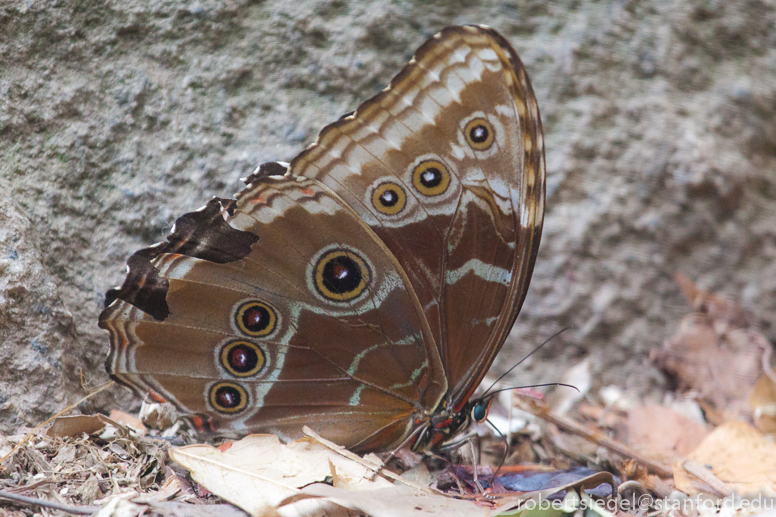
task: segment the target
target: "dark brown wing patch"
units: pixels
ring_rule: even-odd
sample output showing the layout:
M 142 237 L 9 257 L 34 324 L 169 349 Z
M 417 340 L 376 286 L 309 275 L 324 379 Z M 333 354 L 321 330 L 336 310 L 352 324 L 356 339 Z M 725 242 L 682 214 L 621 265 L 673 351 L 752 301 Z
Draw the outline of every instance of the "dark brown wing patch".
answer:
M 250 253 L 252 246 L 260 239 L 255 233 L 235 229 L 224 220 L 222 212 L 232 213 L 236 204 L 235 200 L 213 198 L 200 210 L 185 214 L 176 221 L 172 233 L 167 237 L 167 241 L 139 250 L 130 257 L 127 262 L 128 274 L 121 288 L 109 290 L 106 295 L 105 306 L 110 305 L 114 300 L 119 299 L 131 304 L 160 321 L 166 320 L 170 313 L 166 298 L 169 287 L 169 281 L 161 277 L 151 261 L 162 254 L 180 254 L 220 264 L 230 263 L 244 259 Z

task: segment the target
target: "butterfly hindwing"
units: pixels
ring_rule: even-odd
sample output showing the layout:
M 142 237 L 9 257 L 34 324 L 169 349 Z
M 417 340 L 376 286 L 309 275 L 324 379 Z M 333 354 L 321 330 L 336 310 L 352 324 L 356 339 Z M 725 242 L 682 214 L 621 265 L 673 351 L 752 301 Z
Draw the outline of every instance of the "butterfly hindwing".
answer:
M 303 424 L 356 449 L 372 440 L 395 441 L 406 433 L 412 413 L 437 403 L 446 387 L 436 351 L 423 343 L 432 337 L 404 272 L 384 245 L 338 196 L 313 179 L 283 177 L 254 177 L 249 187 L 238 195 L 236 202 L 214 199 L 199 213 L 187 214 L 177 223 L 167 243 L 139 252 L 130 261 L 136 268 L 127 287 L 101 316 L 100 325 L 111 332 L 115 346 L 108 361 L 108 369 L 119 381 L 171 401 L 212 428 L 237 434 L 252 431 L 276 432 L 288 438 L 299 436 Z M 143 291 L 144 279 L 154 289 Z

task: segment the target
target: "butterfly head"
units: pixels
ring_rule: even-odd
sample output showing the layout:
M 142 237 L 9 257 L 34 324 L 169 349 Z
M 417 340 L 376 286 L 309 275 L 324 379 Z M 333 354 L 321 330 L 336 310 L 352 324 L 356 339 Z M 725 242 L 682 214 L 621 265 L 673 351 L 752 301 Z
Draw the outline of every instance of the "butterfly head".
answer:
M 460 410 L 456 411 L 451 408 L 436 412 L 425 420 L 425 424 L 418 423 L 418 427 L 423 427 L 423 431 L 419 433 L 412 448 L 415 452 L 440 451 L 454 449 L 460 446 L 466 440 L 460 440 L 463 433 L 470 427 L 473 422 L 480 423 L 486 421 L 493 397 L 487 396 L 468 401 Z

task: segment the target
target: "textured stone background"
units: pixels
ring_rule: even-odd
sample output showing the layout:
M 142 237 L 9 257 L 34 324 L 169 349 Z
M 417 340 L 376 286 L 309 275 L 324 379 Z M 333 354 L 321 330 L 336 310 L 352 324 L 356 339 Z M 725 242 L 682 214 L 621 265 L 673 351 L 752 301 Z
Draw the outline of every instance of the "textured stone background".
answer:
M 238 179 L 263 161 L 292 158 L 327 124 L 382 88 L 426 38 L 448 24 L 485 23 L 501 31 L 515 46 L 529 70 L 543 112 L 549 179 L 545 235 L 531 290 L 523 312 L 493 371 L 503 370 L 562 326 L 575 326 L 514 374 L 515 383 L 556 381 L 568 366 L 590 355 L 597 387 L 613 384 L 656 397 L 667 382 L 649 363 L 648 352 L 671 334 L 688 307 L 671 276 L 678 271 L 740 302 L 756 316 L 770 340 L 776 338 L 776 9 L 774 0 L 658 0 L 589 2 L 415 1 L 296 0 L 289 2 L 223 1 L 5 0 L 0 11 L 0 431 L 34 424 L 108 378 L 102 368 L 108 338 L 96 325 L 105 289 L 122 281 L 124 262 L 131 251 L 163 239 L 176 217 L 204 204 L 212 195 L 228 196 L 242 187 Z M 118 387 L 83 410 L 128 405 L 129 396 Z

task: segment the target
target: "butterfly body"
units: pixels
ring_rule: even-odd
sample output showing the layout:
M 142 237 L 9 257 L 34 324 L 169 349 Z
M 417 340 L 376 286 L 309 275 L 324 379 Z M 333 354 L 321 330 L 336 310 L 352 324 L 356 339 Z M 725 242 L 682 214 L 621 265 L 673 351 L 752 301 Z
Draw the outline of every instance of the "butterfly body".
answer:
M 121 383 L 177 405 L 200 430 L 238 435 L 253 432 L 275 432 L 288 439 L 300 436 L 302 425 L 357 451 L 386 450 L 407 442 L 419 451 L 439 448 L 485 411 L 471 396 L 503 344 L 525 297 L 539 243 L 544 207 L 544 154 L 538 106 L 521 61 L 508 43 L 493 30 L 480 27 L 450 27 L 428 41 L 385 90 L 322 131 L 316 142 L 287 164 L 268 163 L 246 179 L 247 187 L 232 200 L 213 198 L 204 209 L 180 217 L 167 241 L 137 252 L 128 261 L 129 272 L 122 287 L 109 293 L 99 324 L 112 335 L 107 370 Z

